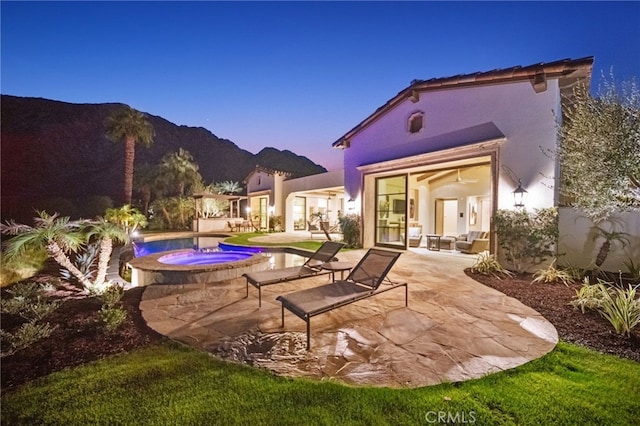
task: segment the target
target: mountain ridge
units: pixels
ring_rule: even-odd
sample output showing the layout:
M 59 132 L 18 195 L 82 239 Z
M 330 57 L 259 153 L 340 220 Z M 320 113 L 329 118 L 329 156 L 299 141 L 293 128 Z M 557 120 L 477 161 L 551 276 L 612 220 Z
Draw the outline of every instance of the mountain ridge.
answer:
M 23 97 L 1 94 L 0 99 L 0 147 L 2 219 L 6 219 L 6 213 L 27 208 L 31 212 L 38 200 L 49 198 L 66 198 L 77 201 L 92 196 L 109 196 L 117 206 L 121 199 L 124 164 L 124 144 L 110 141 L 105 136 L 104 120 L 122 103 L 72 103 L 43 98 Z M 148 164 L 158 164 L 164 155 L 182 148 L 190 152 L 198 166 L 205 183 L 225 181 L 241 181 L 257 166 L 289 172 L 294 178 L 325 172 L 325 168 L 304 157 L 287 150 L 282 151 L 268 146 L 255 155 L 227 139 L 220 138 L 208 129 L 175 124 L 157 115 L 145 113 L 155 132 L 154 143 L 148 148 L 136 145 L 135 168 Z

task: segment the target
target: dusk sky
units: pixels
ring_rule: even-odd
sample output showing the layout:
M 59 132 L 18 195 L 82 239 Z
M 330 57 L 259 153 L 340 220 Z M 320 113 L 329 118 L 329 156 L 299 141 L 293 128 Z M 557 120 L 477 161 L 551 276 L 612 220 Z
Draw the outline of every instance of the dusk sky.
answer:
M 269 146 L 303 155 L 331 170 L 342 168 L 342 152 L 331 147 L 332 143 L 413 81 L 567 59 L 595 56 L 593 85 L 597 86 L 602 72 L 623 80 L 640 77 L 640 2 L 84 2 L 1 2 L 1 92 L 8 95 L 38 97 L 76 103 L 120 102 L 180 125 L 203 127 L 253 153 Z

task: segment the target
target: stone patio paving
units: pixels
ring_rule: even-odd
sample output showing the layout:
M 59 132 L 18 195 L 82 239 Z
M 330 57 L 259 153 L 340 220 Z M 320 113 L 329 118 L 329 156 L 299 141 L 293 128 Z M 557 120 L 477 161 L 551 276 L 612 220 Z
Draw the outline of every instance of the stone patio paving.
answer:
M 258 308 L 257 290 L 250 286 L 248 298 L 243 277 L 213 284 L 153 285 L 146 288 L 140 306 L 143 316 L 150 327 L 162 334 L 200 349 L 230 358 L 243 360 L 285 376 L 333 380 L 354 385 L 401 387 L 416 387 L 467 380 L 515 367 L 542 356 L 551 351 L 559 341 L 555 328 L 538 313 L 514 299 L 476 282 L 465 275 L 463 269 L 472 265 L 475 258 L 426 251 L 422 253 L 404 252 L 389 275 L 390 279 L 407 281 L 409 285 L 409 307 L 404 307 L 404 288 L 396 289 L 313 318 L 311 322 L 311 351 L 306 351 L 306 323 L 285 310 L 285 326 L 281 327 L 281 306 L 275 299 L 277 295 L 326 283 L 329 279 L 327 275 L 263 288 L 262 308 Z M 355 263 L 364 255 L 365 249 L 339 253 L 340 260 Z

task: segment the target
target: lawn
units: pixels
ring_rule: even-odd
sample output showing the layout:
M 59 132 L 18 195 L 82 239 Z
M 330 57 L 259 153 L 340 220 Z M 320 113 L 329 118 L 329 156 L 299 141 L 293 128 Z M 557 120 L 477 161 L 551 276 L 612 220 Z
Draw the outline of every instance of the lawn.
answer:
M 160 424 L 200 425 L 209 424 L 276 424 L 280 425 L 321 424 L 417 424 L 440 423 L 447 419 L 452 423 L 474 423 L 484 425 L 539 425 L 543 424 L 590 425 L 634 425 L 640 417 L 640 364 L 564 343 L 544 357 L 514 369 L 467 382 L 412 389 L 363 388 L 346 386 L 338 383 L 284 378 L 251 367 L 220 361 L 205 353 L 174 343 L 166 342 L 56 373 L 27 384 L 2 396 L 2 425 L 53 424 L 64 425 L 111 424 L 155 425 Z

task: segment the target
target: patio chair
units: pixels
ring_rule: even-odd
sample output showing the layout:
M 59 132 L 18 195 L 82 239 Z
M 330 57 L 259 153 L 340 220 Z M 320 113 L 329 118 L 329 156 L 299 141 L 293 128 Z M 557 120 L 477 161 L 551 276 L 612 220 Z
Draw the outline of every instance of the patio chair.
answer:
M 336 260 L 335 256 L 345 244 L 329 241 L 325 241 L 305 262 L 303 265 L 243 274 L 247 281 L 246 285 L 247 289 L 246 297 L 248 297 L 250 284 L 258 289 L 259 307 L 261 307 L 261 288 L 264 286 L 272 285 L 284 282 L 310 277 L 322 274 L 328 274 L 332 271 L 322 269 L 322 264 Z
M 370 249 L 354 268 L 346 279 L 317 287 L 302 290 L 285 295 L 279 296 L 275 299 L 282 303 L 282 324 L 284 328 L 284 309 L 288 310 L 306 322 L 307 344 L 307 350 L 310 350 L 310 319 L 315 316 L 375 295 L 403 286 L 405 287 L 405 306 L 408 306 L 408 287 L 406 282 L 394 283 L 387 279 L 385 286 L 381 287 L 383 281 L 401 253 L 378 249 Z

